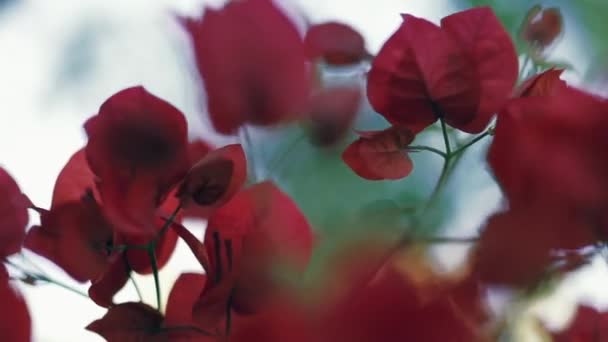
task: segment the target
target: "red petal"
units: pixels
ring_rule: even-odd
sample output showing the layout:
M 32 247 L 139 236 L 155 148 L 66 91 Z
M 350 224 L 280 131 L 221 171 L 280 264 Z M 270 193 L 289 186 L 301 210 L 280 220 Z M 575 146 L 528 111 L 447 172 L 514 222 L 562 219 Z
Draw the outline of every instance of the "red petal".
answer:
M 9 174 L 4 169 L 0 167 L 0 259 L 18 252 L 21 248 L 25 234 L 25 229 L 29 220 L 27 209 L 31 204 L 29 200 L 20 190 L 17 184 Z
M 192 37 L 198 68 L 204 82 L 207 95 L 208 110 L 213 126 L 221 133 L 233 133 L 244 123 L 268 125 L 295 119 L 300 115 L 308 93 L 310 81 L 303 45 L 297 29 L 271 0 L 249 0 L 246 1 L 231 2 L 219 10 L 207 8 L 202 19 L 185 21 L 186 27 Z
M 227 202 L 242 186 L 246 180 L 247 170 L 247 164 L 245 154 L 242 148 L 239 144 L 232 144 L 215 150 L 209 153 L 194 165 L 184 179 L 176 195 L 180 198 L 181 204 L 183 208 L 189 209 L 184 215 L 198 217 L 207 217 L 211 211 Z
M 365 42 L 361 34 L 348 25 L 336 22 L 328 22 L 321 24 L 313 25 L 307 31 L 304 42 L 306 50 L 307 57 L 311 59 L 323 58 L 326 63 L 336 65 L 344 65 L 357 63 L 368 57 L 369 55 L 365 47 Z
M 99 278 L 93 281 L 91 286 L 88 291 L 91 299 L 97 304 L 103 307 L 109 307 L 113 305 L 113 298 L 116 293 L 122 289 L 129 279 L 129 273 L 130 271 L 125 261 L 122 257 L 118 257 L 113 262 L 105 273 Z
M 159 335 L 155 336 L 162 323 L 163 317 L 158 311 L 145 304 L 141 303 L 128 302 L 114 306 L 108 310 L 104 317 L 89 324 L 86 329 L 94 332 L 105 338 L 107 341 L 116 342 L 165 341 L 166 339 Z
M 200 140 L 191 141 L 188 146 L 188 155 L 189 163 L 191 167 L 193 166 L 215 148 L 206 141 L 198 139 Z
M 552 68 L 542 73 L 535 75 L 527 80 L 514 91 L 513 97 L 543 96 L 553 96 L 557 90 L 558 91 L 559 87 L 567 87 L 566 82 L 560 79 L 560 77 L 564 70 L 562 69 L 554 69 Z
M 414 134 L 410 130 L 394 126 L 383 131 L 371 132 L 363 132 L 360 138 L 351 144 L 342 154 L 342 158 L 347 165 L 358 175 L 363 178 L 370 180 L 399 179 L 405 177 L 411 173 L 413 165 L 405 150 L 414 138 Z
M 209 258 L 203 244 L 189 231 L 185 227 L 180 224 L 175 223 L 171 226 L 176 233 L 188 246 L 197 260 L 205 270 L 205 271 L 209 272 L 210 269 Z
M 594 341 L 603 342 L 602 336 L 607 336 L 608 332 L 608 313 L 604 312 L 600 312 L 593 308 L 585 306 L 579 306 L 578 309 L 568 327 L 568 328 L 558 333 L 553 333 L 552 336 L 554 342 L 563 342 Z
M 360 106 L 361 98 L 361 91 L 359 88 L 347 87 L 336 87 L 328 89 L 324 89 L 313 95 L 309 105 L 309 110 L 312 127 L 312 133 L 313 141 L 317 144 L 323 146 L 333 145 L 343 138 L 351 127 Z
M 449 117 L 452 122 L 468 122 L 474 117 L 479 95 L 479 86 L 474 77 L 475 70 L 469 58 L 463 55 L 460 49 L 445 32 L 435 25 L 425 20 L 409 15 L 404 15 L 404 21 L 400 28 L 386 42 L 374 60 L 368 78 L 368 97 L 373 108 L 393 124 L 406 126 L 413 130 L 419 130 L 435 122 L 439 116 Z
M 206 275 L 202 274 L 188 273 L 182 273 L 175 282 L 169 296 L 166 309 L 166 317 L 164 325 L 169 326 L 191 325 L 193 321 L 192 315 L 192 311 L 194 304 L 198 299 L 206 283 Z
M 72 155 L 59 174 L 55 183 L 52 198 L 52 208 L 56 207 L 67 202 L 79 201 L 84 194 L 88 191 L 93 191 L 96 199 L 98 200 L 101 198 L 97 192 L 95 181 L 96 177 L 89 167 L 86 157 L 85 149 L 83 148 Z
M 474 70 L 470 70 L 477 77 L 473 81 L 479 83 L 479 91 L 478 106 L 473 121 L 463 123 L 453 119 L 447 115 L 450 111 L 446 109 L 446 121 L 452 126 L 469 133 L 480 133 L 488 124 L 492 115 L 501 109 L 510 95 L 518 76 L 518 62 L 516 52 L 510 37 L 490 7 L 478 7 L 445 17 L 441 22 L 442 29 L 449 34 L 473 62 Z
M 23 298 L 10 284 L 6 275 L 0 275 L 0 301 L 2 304 L 0 307 L 0 338 L 2 341 L 19 342 L 31 342 L 31 321 L 28 309 L 26 303 Z M 0 272 L 5 272 L 3 269 Z
M 142 86 L 126 89 L 112 96 L 101 106 L 99 114 L 88 120 L 85 127 L 89 140 L 86 147 L 86 156 L 92 170 L 101 180 L 98 185 L 108 218 L 115 224 L 117 229 L 125 234 L 142 235 L 150 234 L 153 230 L 154 216 L 154 208 L 158 206 L 170 190 L 185 174 L 189 166 L 187 150 L 187 130 L 186 121 L 182 113 L 173 106 L 149 93 Z
M 559 8 L 547 8 L 543 9 L 537 5 L 530 9 L 522 26 L 520 34 L 524 40 L 534 47 L 544 48 L 552 44 L 559 36 L 563 30 L 563 19 Z

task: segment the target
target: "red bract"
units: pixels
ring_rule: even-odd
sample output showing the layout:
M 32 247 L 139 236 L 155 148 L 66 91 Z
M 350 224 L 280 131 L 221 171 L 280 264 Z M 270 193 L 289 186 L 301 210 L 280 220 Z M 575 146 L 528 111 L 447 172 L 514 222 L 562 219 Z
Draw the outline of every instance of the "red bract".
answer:
M 29 219 L 27 209 L 32 204 L 29 200 L 20 190 L 17 184 L 9 174 L 4 169 L 0 167 L 0 259 L 18 252 L 21 248 L 25 234 L 25 229 Z
M 533 47 L 542 49 L 552 44 L 559 36 L 562 32 L 563 28 L 563 19 L 559 8 L 547 8 L 543 9 L 539 4 L 530 9 L 521 27 L 520 32 L 521 38 Z
M 608 180 L 605 175 L 608 174 L 608 159 L 603 157 L 608 147 L 608 137 L 605 133 L 608 129 L 608 102 L 570 87 L 560 87 L 551 97 L 538 96 L 516 99 L 498 117 L 494 139 L 488 154 L 489 163 L 511 206 L 526 206 L 530 203 L 543 203 L 548 207 L 555 205 L 573 208 L 591 221 L 600 219 L 608 207 Z
M 28 309 L 26 303 L 21 295 L 13 288 L 9 282 L 8 275 L 2 265 L 0 265 L 0 303 L 3 303 L 0 307 L 0 340 L 14 342 L 31 342 L 31 321 Z
M 109 309 L 104 317 L 89 324 L 86 329 L 96 333 L 102 336 L 109 342 L 128 342 L 151 341 L 163 342 L 167 341 L 166 336 L 158 334 L 163 318 L 163 317 L 158 311 L 145 304 L 129 302 L 117 305 Z
M 329 22 L 321 24 L 313 25 L 307 31 L 304 41 L 307 57 L 311 59 L 323 59 L 326 63 L 334 65 L 346 65 L 359 62 L 369 57 L 369 54 L 366 49 L 364 39 L 361 34 L 348 25 L 336 22 Z
M 59 174 L 54 185 L 51 208 L 54 208 L 69 202 L 78 202 L 87 191 L 91 191 L 94 195 L 95 199 L 100 200 L 100 197 L 97 191 L 95 182 L 96 176 L 91 170 L 86 159 L 85 149 L 83 148 L 72 155 Z
M 558 209 L 554 207 L 548 210 L 544 203 L 536 203 L 524 208 L 519 207 L 491 217 L 483 230 L 475 252 L 474 269 L 477 275 L 484 283 L 515 286 L 526 286 L 533 285 L 544 277 L 548 275 L 554 259 L 552 252 L 562 249 L 576 249 L 592 243 L 597 239 L 592 230 L 585 227 L 587 223 L 574 213 L 570 212 L 565 208 Z
M 90 298 L 98 305 L 104 307 L 109 307 L 113 305 L 113 296 L 124 287 L 129 278 L 130 268 L 125 259 L 123 254 L 118 257 L 114 258 L 112 262 L 105 272 L 97 278 L 93 280 L 88 292 Z
M 112 96 L 102 105 L 98 114 L 86 122 L 85 127 L 89 140 L 85 151 L 92 171 L 100 178 L 98 186 L 104 205 L 104 212 L 119 232 L 130 235 L 151 236 L 154 232 L 154 216 L 156 208 L 160 205 L 170 189 L 184 176 L 188 169 L 187 128 L 185 119 L 181 112 L 168 103 L 150 94 L 143 87 L 134 87 L 122 91 Z
M 213 125 L 217 131 L 227 134 L 233 133 L 243 124 L 269 125 L 294 119 L 302 110 L 308 93 L 310 78 L 305 61 L 304 48 L 297 29 L 271 0 L 245 0 L 230 2 L 220 10 L 206 8 L 202 19 L 193 20 L 189 19 L 184 20 L 184 24 L 192 39 L 198 68 L 204 82 L 207 95 L 208 111 Z
M 272 293 L 276 294 L 278 283 L 272 278 L 272 271 L 276 266 L 286 267 L 301 271 L 307 264 L 311 254 L 313 242 L 313 235 L 306 219 L 291 199 L 270 182 L 265 182 L 253 186 L 239 193 L 210 217 L 204 244 L 209 259 L 208 280 L 204 290 L 194 308 L 194 318 L 202 326 L 214 328 L 225 314 L 227 307 L 244 314 L 256 312 Z
M 413 140 L 415 136 L 413 132 L 406 128 L 394 126 L 382 131 L 375 131 L 359 132 L 359 139 L 349 145 L 342 155 L 344 162 L 358 175 L 363 178 L 370 180 L 399 179 L 408 176 L 411 172 L 413 168 L 413 164 L 407 153 L 407 147 Z
M 593 308 L 586 306 L 579 306 L 578 310 L 569 325 L 568 328 L 558 333 L 552 333 L 553 341 L 556 342 L 574 342 L 593 341 L 604 342 L 608 336 L 608 313 L 604 312 L 600 312 Z
M 313 94 L 309 104 L 309 112 L 313 142 L 321 146 L 330 146 L 340 141 L 346 134 L 350 128 L 354 120 L 360 105 L 361 99 L 361 91 L 359 88 L 347 87 L 335 87 L 328 89 L 323 89 Z
M 373 108 L 393 124 L 406 126 L 419 131 L 442 117 L 448 125 L 469 133 L 479 133 L 487 126 L 493 114 L 501 109 L 511 92 L 517 78 L 518 64 L 514 48 L 509 36 L 490 8 L 480 7 L 457 13 L 443 19 L 439 27 L 428 21 L 409 15 L 403 15 L 404 22 L 397 31 L 384 45 L 373 62 L 368 79 L 368 97 Z
M 543 96 L 551 96 L 559 91 L 559 87 L 567 87 L 566 82 L 560 79 L 560 77 L 564 70 L 562 69 L 550 69 L 528 79 L 514 91 L 514 97 Z
M 187 209 L 187 216 L 206 217 L 210 211 L 226 203 L 242 186 L 246 179 L 247 173 L 247 163 L 245 155 L 241 145 L 234 144 L 225 146 L 210 152 L 197 162 L 190 170 L 184 179 L 178 190 L 176 195 L 180 200 L 182 208 Z

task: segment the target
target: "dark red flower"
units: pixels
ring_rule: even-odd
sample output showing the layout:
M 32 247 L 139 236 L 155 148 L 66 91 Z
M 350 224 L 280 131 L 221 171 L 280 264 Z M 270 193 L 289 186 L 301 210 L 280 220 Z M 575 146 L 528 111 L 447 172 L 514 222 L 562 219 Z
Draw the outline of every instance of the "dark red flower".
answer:
M 573 342 L 594 341 L 603 342 L 608 340 L 608 313 L 604 312 L 600 312 L 594 308 L 586 306 L 579 306 L 572 320 L 567 328 L 559 332 L 553 332 L 552 337 L 554 342 Z
M 180 199 L 181 207 L 187 210 L 186 215 L 197 217 L 207 217 L 209 212 L 225 203 L 241 188 L 245 181 L 247 176 L 247 163 L 244 151 L 240 145 L 236 144 L 232 144 L 212 151 L 207 154 L 196 163 L 190 170 L 182 182 L 176 194 L 176 196 Z
M 193 166 L 210 152 L 215 149 L 212 145 L 205 141 L 200 139 L 189 142 L 188 148 L 188 157 L 190 166 Z
M 31 342 L 31 321 L 29 312 L 25 300 L 17 290 L 10 285 L 7 272 L 1 264 L 0 266 L 0 301 L 2 304 L 0 307 L 0 340 L 4 341 L 19 342 Z
M 369 57 L 370 56 L 365 47 L 365 42 L 361 34 L 348 25 L 336 22 L 327 22 L 309 27 L 304 40 L 307 57 L 311 59 L 323 59 L 326 63 L 334 65 L 345 65 L 357 63 Z
M 403 15 L 404 23 L 384 45 L 373 62 L 368 79 L 368 97 L 373 108 L 393 124 L 406 126 L 419 131 L 441 118 L 449 125 L 469 133 L 479 133 L 487 126 L 493 114 L 501 109 L 510 94 L 517 78 L 518 62 L 511 39 L 489 7 L 480 7 L 457 13 L 442 19 L 441 28 L 428 21 L 409 15 Z
M 559 8 L 543 8 L 539 5 L 536 5 L 529 10 L 520 29 L 520 37 L 526 42 L 534 48 L 538 48 L 543 49 L 550 45 L 559 37 L 563 30 L 563 19 Z
M 98 114 L 87 121 L 85 127 L 89 140 L 86 147 L 86 156 L 92 171 L 99 178 L 98 187 L 104 206 L 104 213 L 115 226 L 118 231 L 128 235 L 151 236 L 154 232 L 154 215 L 156 210 L 171 189 L 185 174 L 189 166 L 186 120 L 180 111 L 168 103 L 154 96 L 141 87 L 135 87 L 126 89 L 112 96 L 102 105 Z
M 530 204 L 526 207 L 518 207 L 502 213 L 496 214 L 489 219 L 482 232 L 474 254 L 474 270 L 479 279 L 487 284 L 494 284 L 524 287 L 534 285 L 545 277 L 551 275 L 552 269 L 556 260 L 554 252 L 561 250 L 574 250 L 593 243 L 597 238 L 591 229 L 582 229 L 586 223 L 581 217 L 565 208 L 549 208 L 543 203 Z
M 90 298 L 98 305 L 104 307 L 109 307 L 114 304 L 113 299 L 114 295 L 123 288 L 129 279 L 129 275 L 131 270 L 123 254 L 122 254 L 115 258 L 102 275 L 93 280 L 88 292 Z
M 192 39 L 198 68 L 204 82 L 207 95 L 208 111 L 213 125 L 217 131 L 225 134 L 234 133 L 242 124 L 270 125 L 294 119 L 300 116 L 308 94 L 310 81 L 302 41 L 296 28 L 289 20 L 287 16 L 269 0 L 246 0 L 229 2 L 223 9 L 206 8 L 202 19 L 185 19 L 184 24 Z
M 194 307 L 194 319 L 202 326 L 212 329 L 224 318 L 228 307 L 242 314 L 255 313 L 270 296 L 277 293 L 279 286 L 272 272 L 277 267 L 286 267 L 290 269 L 303 270 L 307 265 L 312 251 L 313 235 L 307 220 L 290 198 L 270 182 L 264 182 L 241 191 L 211 216 L 205 236 L 204 244 L 208 261 L 207 270 L 208 278 L 203 292 Z M 195 248 L 195 254 L 204 254 L 199 248 Z
M 566 82 L 560 79 L 560 77 L 564 70 L 562 69 L 553 69 L 553 68 L 541 73 L 533 76 L 528 79 L 517 88 L 514 92 L 514 97 L 543 96 L 551 96 L 559 90 L 559 87 L 567 87 Z
M 608 103 L 604 100 L 570 87 L 558 87 L 557 91 L 549 98 L 542 96 L 527 97 L 513 100 L 498 117 L 493 143 L 490 147 L 488 157 L 489 163 L 511 206 L 526 206 L 530 203 L 543 203 L 547 206 L 556 205 L 577 209 L 590 220 L 596 219 L 605 212 L 608 204 L 608 177 L 608 159 L 603 157 L 608 147 L 608 115 Z
M 18 252 L 21 248 L 25 235 L 25 229 L 29 220 L 27 209 L 31 204 L 28 198 L 23 194 L 14 180 L 4 169 L 0 167 L 0 259 Z
M 352 87 L 335 87 L 327 89 L 322 89 L 312 95 L 308 109 L 311 126 L 312 142 L 321 146 L 329 146 L 337 143 L 343 138 L 351 127 L 360 106 L 361 98 L 361 89 Z
M 96 333 L 104 338 L 109 342 L 135 342 L 144 341 L 167 342 L 166 336 L 159 333 L 163 317 L 161 313 L 145 304 L 141 303 L 128 302 L 114 306 L 108 310 L 104 317 L 89 324 L 86 329 Z
M 358 175 L 363 178 L 370 180 L 399 179 L 408 176 L 411 172 L 413 168 L 413 164 L 407 153 L 407 147 L 413 140 L 415 136 L 413 132 L 406 128 L 393 126 L 382 131 L 374 131 L 358 132 L 360 136 L 359 139 L 349 145 L 342 155 L 344 162 Z

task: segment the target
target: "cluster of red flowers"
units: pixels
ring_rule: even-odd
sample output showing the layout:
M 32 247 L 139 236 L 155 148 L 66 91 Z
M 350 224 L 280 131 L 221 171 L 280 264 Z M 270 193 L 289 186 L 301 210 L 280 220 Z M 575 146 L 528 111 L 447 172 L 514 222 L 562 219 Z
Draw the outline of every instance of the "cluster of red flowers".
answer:
M 89 141 L 69 159 L 56 180 L 50 210 L 34 206 L 5 171 L 0 168 L 0 256 L 4 260 L 24 247 L 55 263 L 76 281 L 90 283 L 89 298 L 109 311 L 86 328 L 111 341 L 491 341 L 500 338 L 485 300 L 485 290 L 496 285 L 529 290 L 547 278 L 582 267 L 596 250 L 608 237 L 608 158 L 608 102 L 570 86 L 560 79 L 561 70 L 550 69 L 518 85 L 518 59 L 511 39 L 490 8 L 475 8 L 445 17 L 439 26 L 408 14 L 375 58 L 368 53 L 361 35 L 345 24 L 327 23 L 309 27 L 304 39 L 283 12 L 269 0 L 232 1 L 220 10 L 206 9 L 202 18 L 181 20 L 191 36 L 200 77 L 204 80 L 211 123 L 219 133 L 232 134 L 245 125 L 272 125 L 299 120 L 309 121 L 314 142 L 321 146 L 334 145 L 344 139 L 352 125 L 361 96 L 358 88 L 323 86 L 314 66 L 319 62 L 337 67 L 372 60 L 367 82 L 367 96 L 373 108 L 392 125 L 385 130 L 359 132 L 359 138 L 348 146 L 341 157 L 357 175 L 370 180 L 397 179 L 408 176 L 414 168 L 407 152 L 428 150 L 444 158 L 444 167 L 430 201 L 437 195 L 453 161 L 478 140 L 493 136 L 488 155 L 489 165 L 505 196 L 505 209 L 489 218 L 474 242 L 467 270 L 455 276 L 436 275 L 424 261 L 407 262 L 387 243 L 369 244 L 331 262 L 332 276 L 313 289 L 300 286 L 319 238 L 297 204 L 271 180 L 248 185 L 246 154 L 239 144 L 215 148 L 203 141 L 187 141 L 187 119 L 178 109 L 139 86 L 123 90 L 103 102 L 98 113 L 83 124 Z M 7 341 L 30 341 L 31 322 L 25 301 L 10 285 L 9 272 L 2 266 L 0 273 L 0 338 Z M 179 238 L 185 242 L 201 265 L 201 273 L 183 273 L 174 284 L 162 313 L 158 273 L 170 259 Z M 607 315 L 582 306 L 569 330 L 554 334 L 556 341 L 589 341 L 603 332 Z M 114 303 L 114 295 L 125 286 L 132 272 L 154 275 L 157 292 L 157 309 L 142 302 Z M 559 33 L 554 20 L 556 8 L 545 13 L 538 8 L 521 34 L 537 49 L 548 45 Z M 438 121 L 446 149 L 410 145 L 416 136 Z M 201 240 L 181 224 L 188 217 L 207 219 L 208 225 Z M 459 146 L 451 146 L 449 128 L 478 136 Z M 40 214 L 40 224 L 27 229 L 29 208 Z M 49 278 L 27 274 L 22 280 L 35 283 Z M 416 276 L 411 267 L 425 274 Z

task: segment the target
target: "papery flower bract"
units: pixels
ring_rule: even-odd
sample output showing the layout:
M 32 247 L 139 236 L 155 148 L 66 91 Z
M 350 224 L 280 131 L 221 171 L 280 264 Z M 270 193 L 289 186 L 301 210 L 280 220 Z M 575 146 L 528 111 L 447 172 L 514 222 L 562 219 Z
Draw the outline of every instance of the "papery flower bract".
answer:
M 149 306 L 143 303 L 128 302 L 114 306 L 108 310 L 104 317 L 89 324 L 85 329 L 97 333 L 109 342 L 133 342 L 142 341 L 167 342 L 166 336 L 158 334 L 163 318 L 161 313 Z
M 335 87 L 327 89 L 322 89 L 312 95 L 309 104 L 308 110 L 311 126 L 312 143 L 322 146 L 329 146 L 337 143 L 344 137 L 350 128 L 354 120 L 360 105 L 361 99 L 361 90 L 357 87 Z
M 359 139 L 349 145 L 342 155 L 343 161 L 358 175 L 363 178 L 370 180 L 399 179 L 409 175 L 413 169 L 413 165 L 411 160 L 407 154 L 407 147 L 413 141 L 415 134 L 408 129 L 396 126 L 393 126 L 382 131 L 374 131 L 358 132 L 360 136 Z
M 90 298 L 98 305 L 104 307 L 110 307 L 114 304 L 113 299 L 114 295 L 124 287 L 128 280 L 131 270 L 123 254 L 120 257 L 114 258 L 112 262 L 103 274 L 93 280 L 88 292 Z
M 548 207 L 554 204 L 579 209 L 581 213 L 591 219 L 595 215 L 603 215 L 608 207 L 608 177 L 608 159 L 603 157 L 608 149 L 608 137 L 605 133 L 608 129 L 608 103 L 604 100 L 570 87 L 559 87 L 552 97 L 534 96 L 513 100 L 499 116 L 497 121 L 494 139 L 489 149 L 488 160 L 498 182 L 509 201 L 510 206 L 525 206 L 535 202 L 544 203 Z
M 567 84 L 560 77 L 564 70 L 562 69 L 553 69 L 553 68 L 539 74 L 532 76 L 515 89 L 513 97 L 545 96 L 551 96 L 559 91 L 559 87 L 567 87 Z
M 0 307 L 0 340 L 14 342 L 31 342 L 31 320 L 27 305 L 23 297 L 10 284 L 8 275 L 3 265 L 0 265 L 0 303 L 3 303 Z
M 404 15 L 404 23 L 384 45 L 373 62 L 368 79 L 368 97 L 373 108 L 393 124 L 406 126 L 416 131 L 421 130 L 441 118 L 449 125 L 469 133 L 479 133 L 487 126 L 493 114 L 501 109 L 511 92 L 517 78 L 518 66 L 515 50 L 510 38 L 490 8 L 482 7 L 460 12 L 443 18 L 439 27 L 428 21 L 409 15 Z
M 366 49 L 364 39 L 361 34 L 348 25 L 343 23 L 335 22 L 327 22 L 325 23 L 313 25 L 308 28 L 304 41 L 307 57 L 314 60 L 321 58 L 327 63 L 333 65 L 345 65 L 357 63 L 369 57 L 369 54 Z
M 594 341 L 603 342 L 608 335 L 608 313 L 604 312 L 600 312 L 594 308 L 587 306 L 579 306 L 574 316 L 570 322 L 568 327 L 561 331 L 551 333 L 554 342 L 573 342 Z
M 187 209 L 187 216 L 202 217 L 206 217 L 209 212 L 225 203 L 241 188 L 245 181 L 247 176 L 247 163 L 244 151 L 240 144 L 233 144 L 219 148 L 208 153 L 193 166 L 183 180 L 176 194 L 180 201 L 182 208 Z
M 78 202 L 87 192 L 91 192 L 96 200 L 100 202 L 100 196 L 97 190 L 95 181 L 96 177 L 89 167 L 84 147 L 73 154 L 64 166 L 57 177 L 53 190 L 51 209 L 66 203 L 73 202 Z
M 191 167 L 193 166 L 210 152 L 215 149 L 215 148 L 206 141 L 199 139 L 192 141 L 188 144 L 188 155 L 189 163 Z
M 242 124 L 270 125 L 295 119 L 300 115 L 306 100 L 310 84 L 310 77 L 306 62 L 302 40 L 296 28 L 282 11 L 269 0 L 245 0 L 230 2 L 220 10 L 206 8 L 202 19 L 184 19 L 184 25 L 191 37 L 195 52 L 198 69 L 202 77 L 207 95 L 208 110 L 212 124 L 218 132 L 227 134 L 234 133 Z
M 89 138 L 86 148 L 86 156 L 92 171 L 99 177 L 98 187 L 103 202 L 105 214 L 119 232 L 130 235 L 151 236 L 154 232 L 154 215 L 156 210 L 171 189 L 185 174 L 189 166 L 188 160 L 187 125 L 183 114 L 173 106 L 149 93 L 142 86 L 123 90 L 109 98 L 101 107 L 99 113 L 86 122 L 85 129 Z
M 4 169 L 0 167 L 0 259 L 20 251 L 25 235 L 25 229 L 29 220 L 27 208 L 31 206 L 30 200 L 23 194 L 14 180 Z
M 563 19 L 559 8 L 543 8 L 539 5 L 536 5 L 529 10 L 521 26 L 519 34 L 521 38 L 533 48 L 542 50 L 550 45 L 559 37 L 563 30 Z

